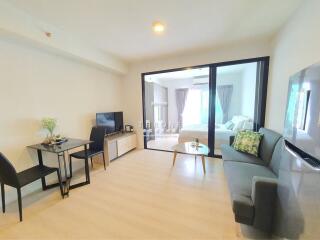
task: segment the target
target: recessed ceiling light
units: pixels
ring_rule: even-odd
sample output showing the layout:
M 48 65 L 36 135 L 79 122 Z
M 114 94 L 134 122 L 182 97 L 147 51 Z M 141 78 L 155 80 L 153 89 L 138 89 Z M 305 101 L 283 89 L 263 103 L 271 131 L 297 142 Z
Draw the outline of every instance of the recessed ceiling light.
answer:
M 163 33 L 165 29 L 165 28 L 164 24 L 158 21 L 157 21 L 153 23 L 152 26 L 154 32 L 158 34 Z
M 49 39 L 52 35 L 52 33 L 50 32 L 45 32 L 45 34 Z

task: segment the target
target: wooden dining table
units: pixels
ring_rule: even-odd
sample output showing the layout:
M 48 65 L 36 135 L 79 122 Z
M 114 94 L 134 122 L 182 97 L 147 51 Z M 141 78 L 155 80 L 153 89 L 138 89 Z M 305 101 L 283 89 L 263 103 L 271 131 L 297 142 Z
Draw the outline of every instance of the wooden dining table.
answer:
M 68 176 L 67 165 L 67 161 L 65 155 L 66 152 L 72 149 L 78 148 L 83 146 L 85 151 L 89 150 L 87 145 L 94 141 L 69 138 L 66 141 L 60 144 L 52 145 L 46 145 L 42 143 L 31 145 L 26 147 L 33 149 L 37 151 L 38 161 L 40 166 L 43 166 L 43 152 L 49 152 L 57 155 L 58 164 L 59 166 L 59 170 L 62 177 L 64 175 L 63 182 L 63 187 L 64 185 L 63 192 L 64 196 L 69 196 L 69 190 L 75 188 L 85 185 L 90 183 L 90 179 L 86 179 L 85 182 L 72 185 L 70 183 L 72 178 Z M 42 184 L 42 189 L 45 190 L 55 187 L 59 187 L 59 183 L 50 184 L 46 184 L 46 180 L 44 176 L 41 180 Z M 89 177 L 89 167 L 86 163 L 85 170 Z M 62 175 L 61 172 L 65 173 Z M 62 164 L 61 162 L 62 159 Z

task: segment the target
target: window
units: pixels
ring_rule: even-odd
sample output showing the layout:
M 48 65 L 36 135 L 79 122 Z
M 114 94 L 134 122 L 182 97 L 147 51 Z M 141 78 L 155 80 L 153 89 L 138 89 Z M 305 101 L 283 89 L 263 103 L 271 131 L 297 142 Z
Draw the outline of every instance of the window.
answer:
M 197 125 L 202 124 L 208 124 L 208 120 L 209 100 L 209 93 L 208 84 L 204 84 L 202 85 L 192 87 L 194 88 L 189 89 L 188 93 L 185 107 L 183 113 L 183 126 Z

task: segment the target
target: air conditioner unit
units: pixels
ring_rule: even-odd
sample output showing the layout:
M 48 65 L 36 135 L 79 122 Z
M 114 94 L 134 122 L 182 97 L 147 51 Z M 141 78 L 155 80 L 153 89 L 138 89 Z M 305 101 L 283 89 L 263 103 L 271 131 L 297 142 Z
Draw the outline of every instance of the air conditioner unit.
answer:
M 208 84 L 209 82 L 209 80 L 208 75 L 207 77 L 195 78 L 192 80 L 192 84 L 195 85 L 199 85 Z

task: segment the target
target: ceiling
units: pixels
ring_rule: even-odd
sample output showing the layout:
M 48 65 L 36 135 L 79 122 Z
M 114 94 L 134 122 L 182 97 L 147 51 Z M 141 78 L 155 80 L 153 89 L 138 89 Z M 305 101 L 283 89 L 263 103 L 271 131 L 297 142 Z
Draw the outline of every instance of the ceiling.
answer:
M 66 33 L 87 41 L 102 50 L 113 54 L 127 61 L 132 61 L 199 49 L 203 49 L 233 42 L 256 38 L 270 37 L 280 28 L 298 7 L 302 0 L 188 0 L 77 0 L 6 0 L 16 7 L 45 22 L 65 31 Z M 152 32 L 151 24 L 156 20 L 161 21 L 167 26 L 164 34 L 158 36 Z

